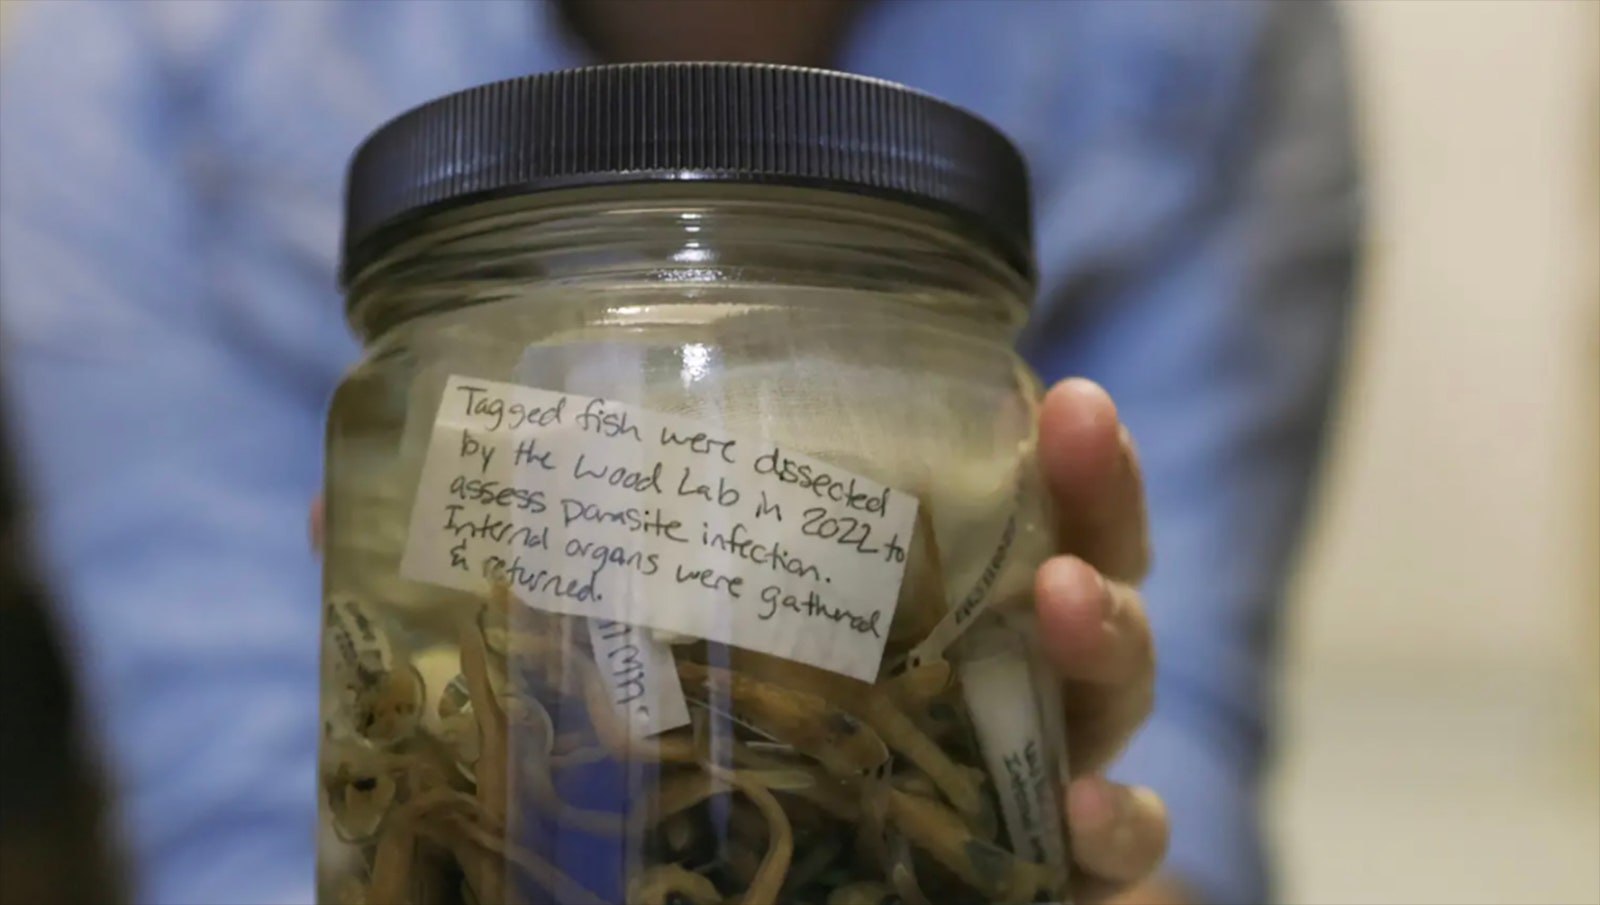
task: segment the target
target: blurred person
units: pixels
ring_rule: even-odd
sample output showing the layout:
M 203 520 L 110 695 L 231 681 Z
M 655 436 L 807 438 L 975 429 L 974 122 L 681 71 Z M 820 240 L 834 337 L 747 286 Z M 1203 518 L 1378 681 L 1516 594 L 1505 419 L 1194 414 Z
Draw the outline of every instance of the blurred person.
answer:
M 1115 764 L 1113 778 L 1152 787 L 1167 801 L 1172 847 L 1160 875 L 1126 893 L 1126 902 L 1260 903 L 1271 895 L 1257 808 L 1268 747 L 1278 603 L 1314 473 L 1351 295 L 1358 210 L 1341 37 L 1328 3 L 1163 4 L 789 0 L 783 2 L 129 3 L 31 3 L 14 11 L 0 73 L 0 324 L 27 469 L 41 500 L 45 545 L 122 789 L 140 901 L 296 903 L 312 899 L 319 627 L 317 567 L 297 526 L 318 484 L 324 402 L 356 349 L 334 284 L 343 168 L 356 144 L 385 119 L 437 95 L 502 78 L 599 61 L 726 59 L 827 66 L 910 84 L 983 114 L 1020 143 L 1033 172 L 1041 285 L 1020 349 L 1047 382 L 1082 374 L 1107 389 L 1072 381 L 1054 391 L 1041 432 L 1041 457 L 1066 516 L 1066 552 L 1041 570 L 1041 618 L 1076 695 L 1074 758 L 1087 737 L 1104 742 L 1094 761 L 1107 759 L 1149 706 L 1148 663 L 1126 655 L 1146 612 L 1133 588 L 1156 551 L 1143 591 L 1159 657 L 1153 714 Z M 1100 862 L 1100 894 L 1139 877 L 1159 853 L 1160 805 L 1085 774 L 1067 794 L 1080 861 Z M 1075 633 L 1047 618 L 1052 601 L 1113 607 L 1128 629 Z
M 4 419 L 0 419 L 0 905 L 74 905 L 79 902 L 118 905 L 124 901 L 120 864 L 110 828 L 110 802 L 97 755 L 85 735 L 76 679 L 49 597 L 36 568 L 29 520 L 15 472 Z

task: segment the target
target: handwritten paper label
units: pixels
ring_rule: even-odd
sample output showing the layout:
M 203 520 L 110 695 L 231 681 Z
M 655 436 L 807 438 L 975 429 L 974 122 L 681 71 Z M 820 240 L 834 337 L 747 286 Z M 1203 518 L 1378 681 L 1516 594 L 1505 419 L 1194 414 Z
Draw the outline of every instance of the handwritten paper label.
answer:
M 1044 736 L 1034 701 L 1036 690 L 1024 643 L 1008 632 L 996 631 L 992 637 L 977 638 L 982 653 L 960 662 L 961 683 L 987 767 L 998 794 L 1012 849 L 1024 859 L 1060 868 L 1066 863 L 1060 811 L 1056 794 L 1059 760 L 1051 753 L 1057 749 Z
M 731 436 L 720 428 L 603 399 L 452 375 L 445 386 L 414 505 L 401 573 L 406 577 L 475 592 L 486 588 L 486 575 L 504 574 L 518 598 L 539 609 L 654 628 L 784 657 L 864 680 L 875 679 L 900 585 L 917 508 L 914 497 L 787 448 Z
M 686 701 L 679 681 L 674 655 L 670 646 L 650 638 L 646 631 L 621 622 L 592 618 L 587 620 L 594 657 L 613 701 L 636 737 L 648 737 L 686 725 L 690 722 Z

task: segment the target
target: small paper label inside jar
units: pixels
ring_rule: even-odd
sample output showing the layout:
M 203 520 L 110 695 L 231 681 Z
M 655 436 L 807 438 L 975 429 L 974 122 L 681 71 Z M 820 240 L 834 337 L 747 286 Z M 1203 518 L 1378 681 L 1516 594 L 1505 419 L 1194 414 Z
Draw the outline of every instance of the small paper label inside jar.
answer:
M 1001 634 L 979 656 L 959 662 L 962 688 L 986 764 L 1001 802 L 1001 809 L 1013 850 L 1025 859 L 1057 868 L 1065 863 L 1061 816 L 1054 789 L 1060 765 L 1045 737 L 1034 701 L 1037 689 L 1023 645 L 1006 645 Z
M 686 701 L 677 675 L 675 657 L 670 646 L 650 637 L 648 630 L 620 622 L 592 618 L 587 621 L 594 658 L 614 705 L 636 738 L 653 736 L 690 723 Z
M 452 375 L 444 387 L 415 501 L 400 573 L 408 578 L 471 591 L 485 591 L 489 575 L 505 575 L 515 596 L 535 608 L 652 628 L 779 656 L 868 681 L 875 680 L 900 587 L 918 505 L 915 497 L 787 448 L 733 436 L 716 426 L 599 398 Z

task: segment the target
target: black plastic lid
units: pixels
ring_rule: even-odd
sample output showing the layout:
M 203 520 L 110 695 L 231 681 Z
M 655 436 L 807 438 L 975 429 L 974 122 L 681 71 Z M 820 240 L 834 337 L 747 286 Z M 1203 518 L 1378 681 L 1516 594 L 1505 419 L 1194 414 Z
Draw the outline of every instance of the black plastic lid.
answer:
M 394 243 L 406 222 L 427 211 L 496 197 L 589 185 L 698 180 L 824 188 L 883 197 L 946 212 L 975 230 L 1028 280 L 1034 275 L 1027 171 L 1020 152 L 999 130 L 964 109 L 891 82 L 823 70 L 744 63 L 646 63 L 572 69 L 496 82 L 442 97 L 404 113 L 379 128 L 358 148 L 348 171 L 341 279 L 346 283 Z

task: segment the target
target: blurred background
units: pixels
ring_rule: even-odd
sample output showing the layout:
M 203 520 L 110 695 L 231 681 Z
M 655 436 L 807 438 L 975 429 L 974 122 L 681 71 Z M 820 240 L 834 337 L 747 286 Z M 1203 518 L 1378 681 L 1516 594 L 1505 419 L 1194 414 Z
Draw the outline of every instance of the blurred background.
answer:
M 1600 378 L 1600 4 L 1592 2 L 1357 2 L 1346 2 L 1372 204 L 1364 301 L 1321 502 L 1293 604 L 1275 815 L 1288 900 L 1307 903 L 1600 902 Z
M 1287 901 L 1297 903 L 1600 903 L 1600 262 L 1600 2 L 1362 0 L 1346 3 L 1371 189 L 1365 299 L 1316 521 L 1297 583 L 1285 663 L 1284 726 L 1272 811 Z

